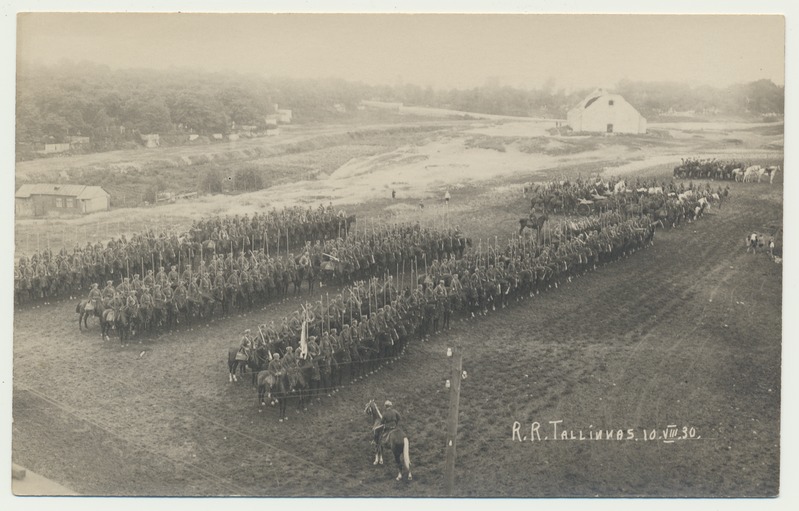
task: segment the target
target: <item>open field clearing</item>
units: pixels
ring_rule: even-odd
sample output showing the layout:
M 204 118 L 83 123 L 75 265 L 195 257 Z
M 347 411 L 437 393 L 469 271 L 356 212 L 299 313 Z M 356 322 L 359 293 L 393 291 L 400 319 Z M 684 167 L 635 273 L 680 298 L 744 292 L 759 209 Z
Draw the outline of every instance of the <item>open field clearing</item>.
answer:
M 713 182 L 713 187 L 730 185 L 731 199 L 694 223 L 656 233 L 654 245 L 547 292 L 470 321 L 458 315 L 451 331 L 411 342 L 405 354 L 375 374 L 315 403 L 283 424 L 271 407 L 259 408 L 250 380 L 228 384 L 226 349 L 237 344 L 243 329 L 291 314 L 306 297 L 293 297 L 255 313 L 202 323 L 125 347 L 101 339 L 98 323 L 79 333 L 73 301 L 17 311 L 14 317 L 13 461 L 84 495 L 443 496 L 449 345 L 461 347 L 468 378 L 462 382 L 455 495 L 472 497 L 671 496 L 772 496 L 779 491 L 782 268 L 765 254 L 746 253 L 744 237 L 782 225 L 782 176 L 772 184 Z M 483 125 L 448 126 L 401 135 L 395 144 L 356 137 L 351 143 L 274 156 L 283 167 L 322 168 L 331 160 L 329 176 L 280 184 L 262 191 L 234 196 L 208 196 L 158 207 L 119 210 L 72 219 L 16 220 L 17 250 L 48 237 L 52 245 L 103 239 L 150 225 L 183 228 L 202 215 L 238 214 L 288 205 L 328 203 L 357 215 L 359 231 L 379 222 L 418 221 L 424 226 L 457 225 L 478 244 L 510 236 L 530 209 L 520 190 L 524 182 L 603 174 L 668 179 L 681 157 L 710 155 L 781 164 L 781 152 L 762 146 L 783 141 L 781 132 L 759 127 L 687 137 L 619 137 L 522 139 L 517 122 L 511 127 L 481 121 Z M 363 412 L 369 399 L 391 399 L 402 413 L 415 480 L 397 484 L 392 459 L 373 467 L 369 422 Z M 665 443 L 662 434 L 675 428 L 684 439 Z M 447 189 L 453 196 L 447 209 L 440 200 Z M 676 126 L 658 128 L 687 134 Z M 473 139 L 487 147 L 468 147 Z

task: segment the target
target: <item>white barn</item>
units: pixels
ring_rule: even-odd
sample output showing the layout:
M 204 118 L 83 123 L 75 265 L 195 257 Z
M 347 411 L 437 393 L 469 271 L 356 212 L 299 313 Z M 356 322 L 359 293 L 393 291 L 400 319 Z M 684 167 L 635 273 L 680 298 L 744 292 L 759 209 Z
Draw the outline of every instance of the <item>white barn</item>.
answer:
M 602 89 L 597 89 L 567 113 L 567 124 L 576 132 L 615 133 L 642 134 L 646 133 L 646 119 L 631 105 L 621 95 L 608 93 Z

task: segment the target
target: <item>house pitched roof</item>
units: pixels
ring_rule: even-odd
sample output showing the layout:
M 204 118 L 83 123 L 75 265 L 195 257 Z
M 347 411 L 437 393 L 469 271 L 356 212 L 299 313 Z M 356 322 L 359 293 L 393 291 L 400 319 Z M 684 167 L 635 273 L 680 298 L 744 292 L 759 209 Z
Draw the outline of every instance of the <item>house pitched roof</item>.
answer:
M 73 196 L 79 199 L 88 199 L 103 196 L 109 196 L 109 193 L 99 186 L 75 185 L 45 184 L 24 184 L 15 192 L 15 198 L 28 198 L 34 195 L 48 195 Z

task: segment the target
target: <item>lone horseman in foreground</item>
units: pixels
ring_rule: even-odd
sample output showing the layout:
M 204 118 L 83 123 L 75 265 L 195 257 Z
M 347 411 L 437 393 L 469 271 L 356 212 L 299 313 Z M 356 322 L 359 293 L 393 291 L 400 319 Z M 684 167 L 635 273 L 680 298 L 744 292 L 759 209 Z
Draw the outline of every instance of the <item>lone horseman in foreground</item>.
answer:
M 393 408 L 393 403 L 387 400 L 384 404 L 385 410 L 382 416 L 381 423 L 384 427 L 381 436 L 381 442 L 385 443 L 390 433 L 395 429 L 396 429 L 401 419 L 401 415 L 397 410 Z
M 389 450 L 394 454 L 395 460 L 399 468 L 399 473 L 396 479 L 400 481 L 403 475 L 403 467 L 408 473 L 408 480 L 412 480 L 412 475 L 410 469 L 410 462 L 408 448 L 408 439 L 399 427 L 399 423 L 401 419 L 400 413 L 394 409 L 391 401 L 387 400 L 384 404 L 385 410 L 382 415 L 381 422 L 384 428 L 380 438 L 380 442 L 384 448 Z

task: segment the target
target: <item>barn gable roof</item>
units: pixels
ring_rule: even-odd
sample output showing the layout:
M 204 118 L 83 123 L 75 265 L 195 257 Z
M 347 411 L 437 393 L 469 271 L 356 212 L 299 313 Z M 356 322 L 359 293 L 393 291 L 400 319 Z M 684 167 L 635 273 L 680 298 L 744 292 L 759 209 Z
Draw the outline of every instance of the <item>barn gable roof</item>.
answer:
M 24 184 L 15 192 L 15 198 L 29 198 L 33 195 L 51 195 L 75 197 L 79 199 L 88 199 L 111 195 L 100 186 L 74 185 L 46 184 Z

